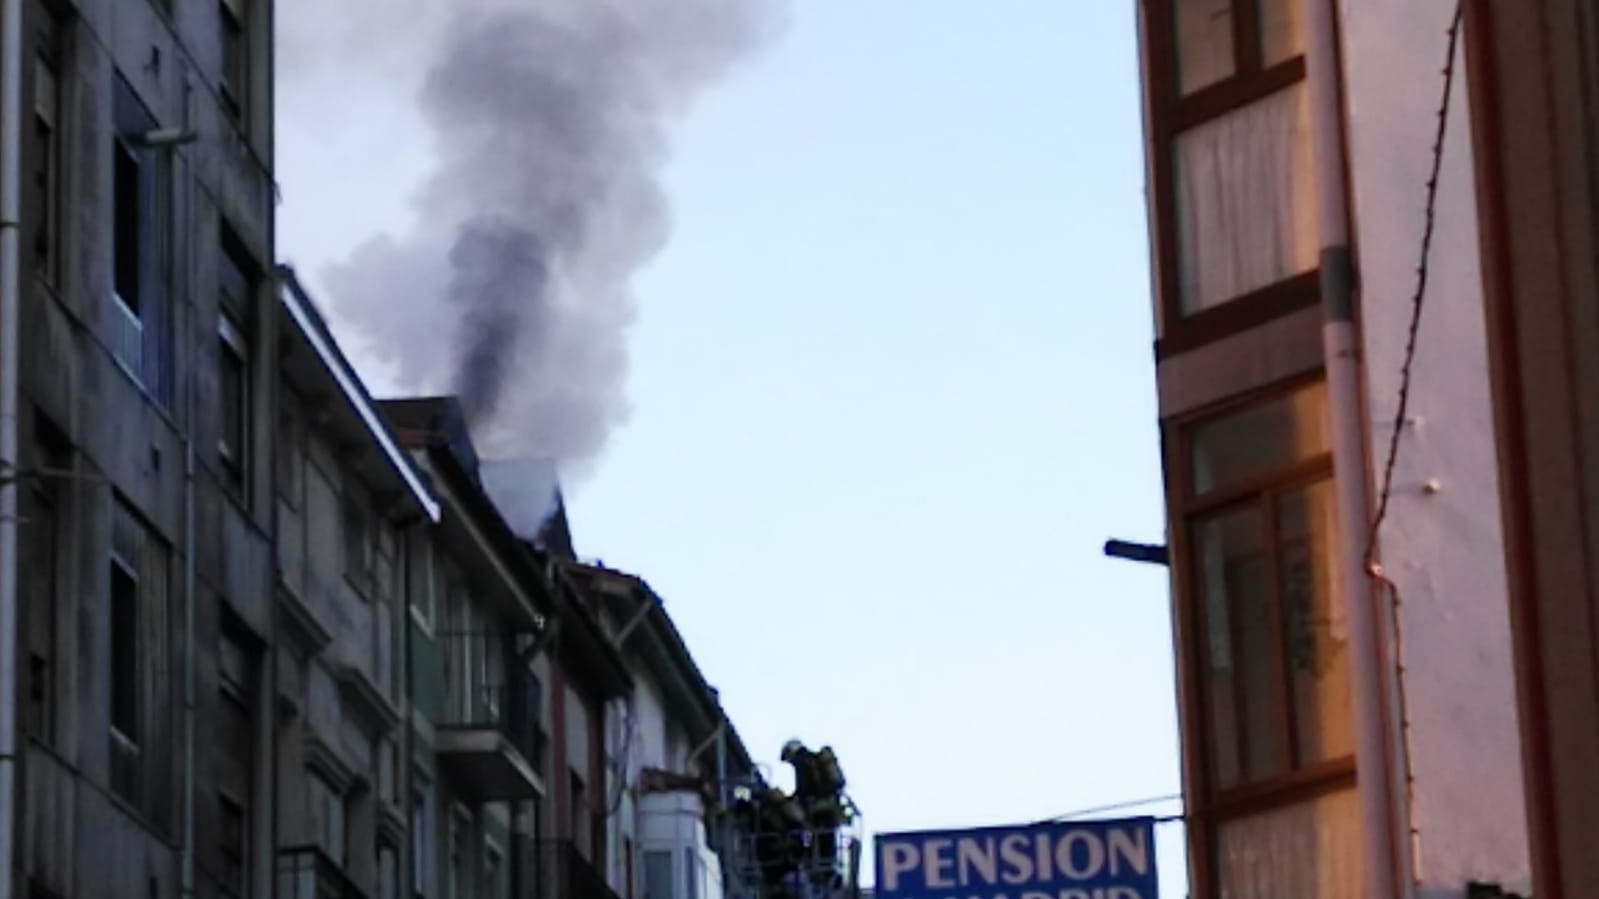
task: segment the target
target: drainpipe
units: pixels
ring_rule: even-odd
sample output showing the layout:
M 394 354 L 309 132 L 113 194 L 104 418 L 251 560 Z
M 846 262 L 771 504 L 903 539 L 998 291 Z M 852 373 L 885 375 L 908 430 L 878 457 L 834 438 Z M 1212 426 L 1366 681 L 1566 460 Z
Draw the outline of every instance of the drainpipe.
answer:
M 195 654 L 196 568 L 195 487 L 196 464 L 195 433 L 198 422 L 195 349 L 198 332 L 192 279 L 194 272 L 194 245 L 192 224 L 194 220 L 193 183 L 184 178 L 184 222 L 191 226 L 183 239 L 184 281 L 189 300 L 186 317 L 190 358 L 184 383 L 185 420 L 184 457 L 184 573 L 182 723 L 182 777 L 183 827 L 180 887 L 184 899 L 195 896 L 195 824 L 196 802 L 195 762 Z M 184 133 L 192 133 L 194 94 L 192 74 L 186 74 L 184 84 Z M 168 158 L 175 163 L 178 153 Z
M 13 899 L 17 722 L 18 505 L 17 485 L 20 370 L 18 357 L 20 342 L 20 216 L 22 105 L 22 0 L 0 0 L 0 133 L 0 899 Z
M 1398 899 L 1392 797 L 1384 694 L 1385 657 L 1380 648 L 1377 607 L 1366 558 L 1371 513 L 1366 461 L 1366 434 L 1360 385 L 1359 343 L 1355 320 L 1354 270 L 1350 246 L 1338 52 L 1334 0 L 1305 0 L 1306 73 L 1311 115 L 1321 251 L 1320 256 L 1324 352 L 1332 434 L 1335 486 L 1339 508 L 1340 568 L 1346 593 L 1357 766 L 1357 787 L 1361 810 L 1365 872 L 1365 896 L 1369 899 Z

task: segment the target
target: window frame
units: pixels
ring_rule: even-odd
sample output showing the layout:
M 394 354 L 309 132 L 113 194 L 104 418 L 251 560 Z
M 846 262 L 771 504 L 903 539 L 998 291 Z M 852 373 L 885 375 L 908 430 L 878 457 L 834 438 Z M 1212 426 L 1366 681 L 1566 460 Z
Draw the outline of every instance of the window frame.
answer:
M 247 503 L 251 463 L 251 400 L 252 396 L 251 359 L 248 340 L 241 325 L 235 322 L 232 313 L 224 309 L 218 314 L 218 363 L 219 405 L 218 456 L 237 500 Z M 222 395 L 227 387 L 222 376 L 222 367 L 231 360 L 238 369 L 237 396 Z M 238 403 L 237 433 L 231 434 L 225 404 L 231 402 Z
M 34 187 L 40 206 L 36 211 L 33 256 L 36 278 L 50 290 L 59 291 L 62 284 L 65 229 L 62 225 L 64 183 L 63 148 L 63 76 L 66 60 L 59 21 L 53 20 L 39 30 L 37 48 L 33 57 L 32 107 L 34 127 L 35 174 L 43 174 L 48 183 Z M 45 77 L 49 77 L 49 97 L 45 96 Z M 47 133 L 47 139 L 39 140 L 40 133 Z M 39 251 L 42 246 L 46 251 L 41 258 Z
M 221 864 L 217 876 L 217 894 L 226 899 L 249 899 L 251 892 L 251 833 L 250 806 L 224 790 L 218 790 L 218 853 Z M 239 829 L 239 841 L 237 847 L 230 846 L 227 828 L 230 814 L 237 818 Z M 228 868 L 231 863 L 238 866 L 238 889 L 231 889 L 227 881 Z
M 1194 432 L 1202 425 L 1288 397 L 1325 381 L 1320 368 L 1185 414 L 1166 424 L 1167 467 L 1171 478 L 1168 513 L 1172 523 L 1176 625 L 1178 629 L 1180 696 L 1183 713 L 1184 768 L 1193 787 L 1189 791 L 1188 839 L 1195 868 L 1195 897 L 1219 896 L 1216 860 L 1222 826 L 1231 821 L 1301 802 L 1355 785 L 1354 754 L 1299 765 L 1294 690 L 1283 628 L 1286 605 L 1280 582 L 1276 509 L 1280 498 L 1316 484 L 1329 483 L 1334 475 L 1331 448 L 1200 494 L 1193 487 Z M 1196 527 L 1202 521 L 1239 508 L 1259 508 L 1274 632 L 1273 664 L 1284 696 L 1273 716 L 1276 739 L 1283 742 L 1284 771 L 1276 775 L 1221 788 L 1217 782 L 1214 723 L 1211 715 L 1208 628 L 1202 569 L 1195 540 Z M 1237 738 L 1241 747 L 1248 739 L 1242 729 Z
M 248 0 L 217 0 L 219 41 L 221 49 L 221 60 L 218 77 L 219 95 L 225 112 L 236 127 L 243 129 L 250 113 L 251 50 L 250 45 L 251 30 L 249 26 L 250 9 Z M 234 46 L 236 53 L 230 50 L 230 46 Z
M 1263 61 L 1263 32 L 1260 26 L 1259 0 L 1231 0 L 1233 73 L 1185 96 L 1181 91 L 1176 6 L 1184 0 L 1142 0 L 1146 27 L 1143 55 L 1145 95 L 1148 119 L 1148 175 L 1151 181 L 1152 251 L 1156 265 L 1155 292 L 1163 328 L 1155 347 L 1157 360 L 1188 351 L 1319 303 L 1319 264 L 1311 270 L 1187 314 L 1183 311 L 1181 253 L 1178 231 L 1176 152 L 1178 139 L 1190 129 L 1232 113 L 1306 80 L 1306 61 L 1303 53 L 1268 66 Z

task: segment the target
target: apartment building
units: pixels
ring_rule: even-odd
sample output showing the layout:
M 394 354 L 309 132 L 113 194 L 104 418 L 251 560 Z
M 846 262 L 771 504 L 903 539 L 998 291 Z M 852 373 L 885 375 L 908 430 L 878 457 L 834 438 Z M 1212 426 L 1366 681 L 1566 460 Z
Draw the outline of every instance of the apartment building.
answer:
M 1489 340 L 1488 362 L 1493 395 L 1513 627 L 1535 897 L 1569 899 L 1599 894 L 1599 817 L 1594 814 L 1599 792 L 1592 759 L 1599 755 L 1599 646 L 1594 634 L 1595 608 L 1595 510 L 1594 417 L 1599 406 L 1593 367 L 1599 359 L 1599 320 L 1593 298 L 1599 291 L 1599 219 L 1593 199 L 1599 186 L 1599 94 L 1599 13 L 1591 4 L 1569 0 L 1474 0 L 1466 5 L 1466 36 Z
M 1384 898 L 1527 889 L 1531 874 L 1491 384 L 1473 139 L 1476 116 L 1452 3 L 1393 4 L 1374 0 L 1140 0 L 1139 7 L 1159 391 L 1192 891 L 1196 897 Z M 1424 314 L 1412 332 L 1420 270 L 1425 270 Z
M 612 888 L 622 897 L 718 899 L 735 891 L 727 889 L 721 849 L 729 844 L 717 809 L 726 805 L 735 786 L 754 784 L 758 774 L 745 746 L 721 707 L 717 691 L 706 682 L 660 598 L 643 578 L 591 563 L 577 563 L 569 569 L 595 603 L 635 677 L 634 693 L 613 707 L 607 727 L 620 751 L 611 775 L 621 790 L 616 812 L 608 823 L 607 838 L 614 861 L 608 874 Z
M 413 545 L 413 590 L 406 653 L 414 703 L 411 724 L 411 895 L 428 899 L 493 899 L 537 895 L 540 860 L 532 846 L 547 826 L 546 803 L 553 770 L 549 735 L 567 732 L 550 701 L 551 667 L 548 651 L 554 595 L 547 577 L 488 500 L 479 478 L 479 463 L 458 402 L 447 399 L 386 401 L 382 409 L 438 497 L 444 512 L 439 525 Z
M 404 663 L 404 633 L 413 597 L 428 595 L 412 575 L 431 536 L 454 527 L 452 513 L 427 486 L 387 427 L 318 313 L 290 271 L 279 271 L 279 332 L 274 451 L 277 534 L 276 695 L 251 703 L 231 694 L 223 710 L 277 709 L 275 733 L 277 894 L 282 899 L 325 899 L 332 884 L 338 899 L 398 899 L 406 895 L 402 867 L 410 831 L 405 748 L 412 745 L 408 713 L 417 705 L 421 720 L 436 707 L 411 701 Z M 224 809 L 237 802 L 224 796 Z
M 0 365 L 1 408 L 16 409 L 17 475 L 0 485 L 1 506 L 16 498 L 19 515 L 0 524 L 0 563 L 17 576 L 0 603 L 17 610 L 14 678 L 0 704 L 17 715 L 0 726 L 0 858 L 15 871 L 7 889 L 58 897 L 266 895 L 272 868 L 265 676 L 272 629 L 273 513 L 269 416 L 275 318 L 265 275 L 273 258 L 270 0 L 148 0 L 90 3 L 7 0 L 6 45 L 21 77 L 0 85 L 20 119 L 21 184 L 0 184 L 5 203 L 20 205 L 21 233 L 7 229 L 6 285 L 14 274 L 21 322 Z

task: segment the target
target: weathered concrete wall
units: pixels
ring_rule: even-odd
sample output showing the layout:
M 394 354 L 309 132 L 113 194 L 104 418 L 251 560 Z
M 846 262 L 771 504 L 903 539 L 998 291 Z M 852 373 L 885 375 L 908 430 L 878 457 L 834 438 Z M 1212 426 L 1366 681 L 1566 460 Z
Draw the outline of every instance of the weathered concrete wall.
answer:
M 1428 264 L 1430 279 L 1393 494 L 1380 542 L 1383 565 L 1397 587 L 1410 788 L 1409 815 L 1415 833 L 1413 865 L 1424 895 L 1456 895 L 1472 879 L 1525 887 L 1529 869 L 1485 343 L 1465 66 L 1458 57 L 1437 209 L 1437 230 Z M 1425 199 L 1453 4 L 1347 0 L 1342 4 L 1347 98 L 1373 466 L 1380 471 L 1390 440 L 1421 246 Z M 1442 489 L 1430 494 L 1424 486 L 1435 478 Z
M 32 197 L 24 211 L 22 440 L 25 466 L 41 464 L 35 438 L 56 431 L 64 450 L 56 460 L 76 475 L 58 482 L 57 507 L 62 523 L 53 580 L 39 577 L 42 554 L 24 555 L 22 582 L 45 584 L 23 597 L 23 632 L 38 635 L 24 654 L 22 694 L 39 686 L 49 705 L 48 721 L 29 723 L 19 793 L 24 797 L 20 870 L 64 897 L 177 895 L 182 781 L 180 687 L 186 655 L 193 660 L 196 684 L 195 760 L 198 896 L 214 896 L 219 865 L 217 783 L 227 779 L 219 707 L 218 647 L 227 629 L 258 651 L 270 636 L 270 470 L 255 464 L 238 495 L 224 486 L 217 450 L 222 411 L 216 373 L 218 268 L 223 218 L 263 271 L 272 259 L 272 182 L 266 154 L 234 152 L 240 140 L 218 105 L 215 89 L 220 52 L 214 3 L 177 0 L 170 20 L 151 2 L 83 0 L 56 19 L 54 48 L 47 3 L 27 3 L 23 95 L 33 98 L 34 54 L 50 55 L 57 71 L 58 211 L 56 272 L 33 266 L 43 209 Z M 119 316 L 113 297 L 113 156 L 118 78 L 125 80 L 152 128 L 194 129 L 199 139 L 174 149 L 145 151 L 143 163 L 168 167 L 164 188 L 154 194 L 165 213 L 146 224 L 161 240 L 149 272 L 166 313 L 145 323 L 168 346 L 164 364 L 135 374 L 113 354 Z M 150 547 L 140 586 L 140 797 L 118 796 L 112 782 L 109 733 L 112 697 L 110 596 L 113 496 L 133 512 Z M 269 401 L 274 356 L 253 352 L 250 458 L 270 459 Z M 271 145 L 266 29 L 254 27 L 257 48 L 249 142 L 262 149 Z M 196 447 L 194 552 L 185 546 L 185 443 Z M 244 322 L 258 346 L 272 346 L 271 315 L 258 295 Z M 268 831 L 262 775 L 244 784 L 257 834 Z M 30 176 L 46 150 L 29 125 L 23 165 Z M 270 871 L 270 846 L 250 846 L 252 872 Z M 252 27 L 271 21 L 270 0 L 257 0 Z M 193 602 L 194 638 L 186 643 L 184 608 Z M 185 590 L 192 569 L 195 593 Z

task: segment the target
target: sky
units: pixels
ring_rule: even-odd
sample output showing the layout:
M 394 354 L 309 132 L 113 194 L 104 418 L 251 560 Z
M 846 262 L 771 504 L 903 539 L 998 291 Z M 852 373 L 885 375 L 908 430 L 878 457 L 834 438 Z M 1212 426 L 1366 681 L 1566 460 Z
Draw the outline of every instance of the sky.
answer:
M 1166 571 L 1102 556 L 1106 537 L 1163 542 L 1134 4 L 1060 0 L 794 0 L 784 29 L 672 125 L 662 177 L 673 225 L 666 247 L 633 282 L 639 309 L 628 336 L 627 417 L 592 468 L 566 489 L 578 553 L 644 576 L 663 598 L 752 753 L 773 765 L 786 738 L 833 745 L 871 832 L 1020 823 L 1180 789 Z M 409 229 L 432 152 L 406 77 L 339 72 L 337 45 L 301 43 L 278 97 L 279 255 L 299 270 L 378 394 L 390 386 L 364 335 L 342 322 L 324 273 L 372 235 Z M 1163 895 L 1183 895 L 1181 831 L 1160 829 Z M 293 29 L 294 10 L 317 0 L 283 0 L 279 29 Z M 1174 812 L 1171 802 L 1134 811 Z

